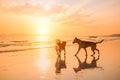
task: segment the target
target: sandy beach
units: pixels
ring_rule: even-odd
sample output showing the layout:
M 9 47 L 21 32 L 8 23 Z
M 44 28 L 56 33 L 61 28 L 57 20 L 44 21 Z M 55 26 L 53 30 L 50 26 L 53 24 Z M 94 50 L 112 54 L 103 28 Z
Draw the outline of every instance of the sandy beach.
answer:
M 82 62 L 84 62 L 85 58 L 85 53 L 83 49 L 81 49 L 77 57 L 74 56 L 78 48 L 78 46 L 79 45 L 75 44 L 71 46 L 67 46 L 66 51 L 66 55 L 64 58 L 63 52 L 61 56 L 62 57 L 57 57 L 56 53 L 54 48 L 47 48 L 30 50 L 14 52 L 0 53 L 0 80 L 120 80 L 120 75 L 119 77 L 120 71 L 120 48 L 120 39 L 116 40 L 107 41 L 102 43 L 97 46 L 100 51 L 100 55 L 97 54 L 97 51 L 93 58 L 92 56 L 91 57 L 92 51 L 91 52 L 90 48 L 87 48 L 88 53 L 87 60 L 87 64 L 91 64 L 91 62 L 93 59 L 94 57 L 96 60 L 99 56 L 99 58 L 96 62 L 96 65 L 90 68 L 81 69 L 76 73 L 73 68 L 78 68 L 79 65 L 80 67 L 80 60 L 82 65 Z M 59 68 L 60 65 L 58 61 L 61 60 L 61 64 L 62 66 L 63 67 Z

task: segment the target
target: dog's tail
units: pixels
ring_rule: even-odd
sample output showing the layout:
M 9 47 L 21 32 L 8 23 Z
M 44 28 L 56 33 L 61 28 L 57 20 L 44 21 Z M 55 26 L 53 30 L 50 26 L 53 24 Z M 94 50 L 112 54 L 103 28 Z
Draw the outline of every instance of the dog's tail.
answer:
M 102 41 L 96 42 L 96 44 L 101 43 L 105 40 L 104 39 L 100 40 Z

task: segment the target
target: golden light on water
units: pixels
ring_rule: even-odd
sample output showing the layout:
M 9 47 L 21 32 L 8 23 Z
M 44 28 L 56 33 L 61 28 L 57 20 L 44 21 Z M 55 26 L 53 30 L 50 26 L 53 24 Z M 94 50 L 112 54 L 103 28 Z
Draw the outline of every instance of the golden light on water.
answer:
M 51 62 L 50 58 L 49 57 L 49 50 L 47 48 L 44 48 L 40 49 L 39 55 L 38 53 L 36 60 L 35 58 L 35 61 L 37 66 L 41 71 L 45 71 L 49 69 Z M 48 41 L 48 38 L 50 37 L 46 36 L 40 36 L 35 39 L 41 42 Z
M 50 63 L 50 59 L 48 57 L 48 53 L 47 49 L 41 49 L 40 54 L 39 53 L 38 57 L 36 61 L 37 62 L 37 66 L 40 70 L 44 71 L 48 69 L 49 69 Z
M 43 57 L 41 59 L 40 57 L 39 65 L 38 65 L 41 70 L 44 70 L 48 69 L 48 68 L 50 64 L 49 65 L 49 60 L 47 58 Z

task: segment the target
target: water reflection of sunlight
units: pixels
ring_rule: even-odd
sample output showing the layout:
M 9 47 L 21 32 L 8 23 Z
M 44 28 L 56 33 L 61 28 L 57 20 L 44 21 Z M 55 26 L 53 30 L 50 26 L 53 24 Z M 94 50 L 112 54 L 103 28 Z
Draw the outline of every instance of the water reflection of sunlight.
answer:
M 40 70 L 44 71 L 48 69 L 50 65 L 50 61 L 48 55 L 48 50 L 46 49 L 41 49 L 40 54 L 39 56 L 38 54 L 37 65 L 40 69 Z

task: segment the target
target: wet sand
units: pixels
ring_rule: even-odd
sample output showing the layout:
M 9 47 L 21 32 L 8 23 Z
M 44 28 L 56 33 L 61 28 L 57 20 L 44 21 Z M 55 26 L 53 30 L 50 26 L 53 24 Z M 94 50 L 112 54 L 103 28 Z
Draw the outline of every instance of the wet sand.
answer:
M 85 65 L 81 63 L 85 62 L 83 61 L 86 59 L 84 50 L 82 48 L 80 51 L 78 55 L 78 58 L 73 55 L 76 53 L 78 47 L 75 43 L 73 46 L 68 46 L 66 49 L 66 58 L 62 53 L 61 57 L 59 57 L 57 56 L 54 48 L 48 48 L 32 50 L 16 52 L 0 53 L 0 80 L 120 80 L 120 75 L 119 77 L 120 71 L 120 48 L 120 40 L 112 40 L 114 41 L 110 41 L 104 42 L 102 43 L 97 46 L 100 51 L 100 55 L 97 54 L 97 51 L 93 58 L 92 55 L 91 57 L 92 52 L 89 47 L 88 49 L 87 47 L 88 54 L 86 62 L 87 67 L 85 69 Z M 92 63 L 91 63 L 94 57 L 95 57 L 96 60 L 99 56 L 99 60 L 96 61 L 96 65 L 94 62 L 94 66 L 90 67 Z M 78 72 L 74 72 L 76 71 L 72 68 L 80 68 L 81 64 L 82 65 L 84 69 L 81 68 Z

